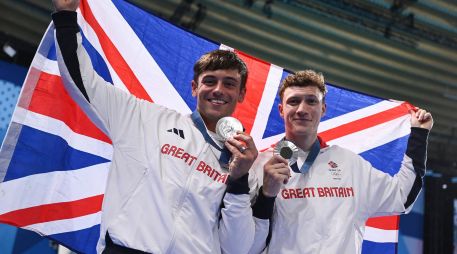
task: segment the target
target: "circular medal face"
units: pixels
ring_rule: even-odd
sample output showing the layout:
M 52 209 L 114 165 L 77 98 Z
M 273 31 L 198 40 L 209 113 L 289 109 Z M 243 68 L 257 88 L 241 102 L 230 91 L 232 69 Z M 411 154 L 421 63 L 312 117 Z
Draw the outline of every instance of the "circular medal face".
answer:
M 289 165 L 290 165 L 296 162 L 298 157 L 298 148 L 292 142 L 285 140 L 280 140 L 276 145 L 273 152 L 278 155 L 288 160 L 289 160 Z
M 279 153 L 282 157 L 286 159 L 290 159 L 292 157 L 293 153 L 292 149 L 289 147 L 282 147 L 279 152 Z
M 219 120 L 216 125 L 216 133 L 221 139 L 224 143 L 227 139 L 237 134 L 237 131 L 243 131 L 243 127 L 241 123 L 238 119 L 231 117 L 224 117 L 220 119 Z

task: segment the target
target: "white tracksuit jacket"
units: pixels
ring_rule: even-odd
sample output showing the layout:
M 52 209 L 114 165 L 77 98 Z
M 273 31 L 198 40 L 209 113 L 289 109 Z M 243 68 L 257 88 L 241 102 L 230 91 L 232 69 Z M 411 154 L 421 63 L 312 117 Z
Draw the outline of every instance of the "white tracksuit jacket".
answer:
M 256 233 L 255 240 L 250 252 L 257 253 L 308 254 L 350 254 L 361 253 L 362 243 L 366 220 L 371 217 L 401 214 L 410 211 L 422 186 L 422 177 L 425 172 L 426 146 L 428 129 L 412 128 L 406 152 L 399 172 L 393 177 L 376 169 L 368 162 L 358 155 L 346 149 L 337 146 L 323 147 L 309 171 L 305 174 L 296 173 L 291 170 L 291 177 L 288 183 L 282 187 L 276 198 L 264 199 L 264 196 L 258 198 L 260 205 L 254 205 L 254 221 L 256 225 Z M 272 149 L 260 154 L 253 166 L 255 170 L 258 184 L 252 188 L 257 188 L 263 184 L 263 165 L 272 157 Z M 269 228 L 269 219 L 271 215 L 271 237 L 268 247 L 264 250 Z M 301 166 L 307 155 L 301 150 L 298 165 Z M 270 208 L 271 213 L 266 212 Z
M 223 252 L 230 253 L 246 253 L 253 240 L 254 227 L 247 223 L 237 220 L 237 217 L 251 218 L 250 199 L 248 193 L 247 174 L 240 182 L 229 179 L 227 170 L 220 166 L 219 159 L 221 152 L 206 141 L 203 134 L 207 130 L 200 131 L 190 117 L 134 97 L 108 84 L 93 70 L 90 58 L 81 44 L 81 38 L 75 12 L 62 11 L 52 14 L 56 31 L 58 63 L 67 90 L 90 102 L 88 106 L 93 110 L 106 129 L 113 143 L 114 152 L 102 209 L 101 237 L 96 250 L 101 253 L 105 246 L 104 235 L 108 231 L 114 243 L 150 253 L 219 253 Z M 241 229 L 253 237 L 231 233 L 233 229 Z M 224 194 L 231 185 L 235 191 Z M 221 213 L 221 205 L 223 198 L 225 207 Z M 245 191 L 240 192 L 240 186 L 245 186 Z

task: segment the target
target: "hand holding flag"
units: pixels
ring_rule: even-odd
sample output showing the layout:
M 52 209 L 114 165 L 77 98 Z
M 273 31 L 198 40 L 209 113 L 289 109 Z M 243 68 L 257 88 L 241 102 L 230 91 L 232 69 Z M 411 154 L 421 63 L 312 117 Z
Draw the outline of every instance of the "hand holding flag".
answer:
M 54 7 L 56 11 L 64 11 L 62 10 L 71 11 L 76 11 L 79 5 L 80 1 L 78 0 L 52 0 L 53 4 Z
M 415 110 L 411 110 L 411 127 L 415 127 L 424 128 L 430 130 L 432 129 L 434 121 L 432 116 L 431 113 L 423 109 L 418 108 Z

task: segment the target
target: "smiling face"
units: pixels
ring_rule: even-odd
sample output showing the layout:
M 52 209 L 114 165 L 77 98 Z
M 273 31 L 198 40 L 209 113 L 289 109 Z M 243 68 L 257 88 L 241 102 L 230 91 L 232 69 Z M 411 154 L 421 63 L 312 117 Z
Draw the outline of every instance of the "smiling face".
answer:
M 245 93 L 245 88 L 241 88 L 241 76 L 238 70 L 234 69 L 221 69 L 217 70 L 210 70 L 202 72 L 198 77 L 197 82 L 193 80 L 192 83 L 192 95 L 197 98 L 197 109 L 202 117 L 208 129 L 214 131 L 217 122 L 220 118 L 231 115 L 235 110 L 237 103 L 241 103 L 244 99 Z
M 279 107 L 279 111 L 282 118 L 284 119 L 287 139 L 292 140 L 306 139 L 311 138 L 313 141 L 317 135 L 317 130 L 321 117 L 324 115 L 326 108 L 325 104 L 323 100 L 323 95 L 317 86 L 288 86 L 284 91 L 282 101 Z

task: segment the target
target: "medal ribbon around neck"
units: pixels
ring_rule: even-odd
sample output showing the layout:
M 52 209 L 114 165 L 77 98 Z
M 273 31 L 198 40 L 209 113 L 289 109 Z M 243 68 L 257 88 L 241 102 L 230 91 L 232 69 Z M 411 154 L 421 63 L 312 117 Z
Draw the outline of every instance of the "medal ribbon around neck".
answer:
M 201 117 L 201 116 L 197 110 L 196 110 L 192 113 L 191 117 L 192 121 L 193 121 L 197 128 L 202 134 L 206 142 L 210 143 L 211 145 L 220 151 L 221 151 L 221 154 L 219 158 L 219 162 L 223 165 L 227 165 L 228 164 L 231 157 L 231 153 L 225 146 L 221 149 L 214 141 L 210 136 L 207 131 L 206 125 Z

